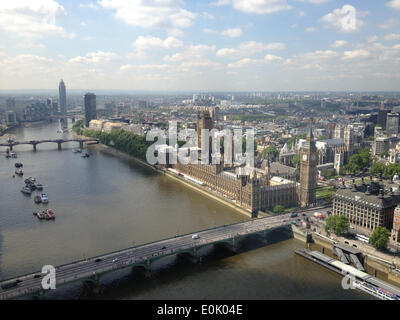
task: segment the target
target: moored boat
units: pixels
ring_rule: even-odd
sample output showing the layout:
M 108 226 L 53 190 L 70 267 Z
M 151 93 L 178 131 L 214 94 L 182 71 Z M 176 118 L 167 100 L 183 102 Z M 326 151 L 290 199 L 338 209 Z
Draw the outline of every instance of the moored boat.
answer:
M 21 192 L 25 194 L 29 194 L 29 196 L 32 192 L 32 191 L 29 187 L 25 186 L 21 189 Z
M 44 215 L 45 214 L 47 220 L 54 220 L 55 218 L 55 213 L 50 209 L 48 209 L 44 211 Z
M 15 163 L 15 167 L 18 168 L 22 168 L 23 166 L 23 164 L 21 163 Z
M 23 172 L 20 168 L 19 170 L 17 170 L 16 169 L 15 174 L 19 176 L 23 176 Z
M 34 201 L 36 204 L 40 204 L 42 202 L 41 197 L 37 195 L 37 196 L 34 197 Z
M 43 212 L 45 211 L 41 212 L 38 212 L 36 215 L 40 221 L 41 220 L 46 219 L 46 214 Z
M 35 182 L 34 185 L 36 188 L 36 190 L 43 190 L 43 185 L 41 183 Z
M 46 193 L 42 193 L 40 197 L 41 197 L 41 202 L 43 203 L 47 203 L 49 202 L 48 197 Z

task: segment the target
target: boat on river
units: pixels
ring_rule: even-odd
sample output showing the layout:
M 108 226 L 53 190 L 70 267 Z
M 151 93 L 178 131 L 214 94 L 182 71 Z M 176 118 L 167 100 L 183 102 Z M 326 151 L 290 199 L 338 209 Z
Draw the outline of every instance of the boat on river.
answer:
M 40 204 L 42 201 L 40 196 L 38 195 L 34 197 L 34 201 L 36 204 Z
M 15 174 L 22 177 L 23 176 L 23 172 L 20 168 L 19 170 L 17 170 L 16 169 Z
M 25 186 L 21 189 L 21 191 L 22 193 L 30 195 L 32 192 L 32 191 L 29 187 Z
M 15 163 L 15 167 L 18 168 L 22 168 L 23 166 L 23 164 L 21 163 Z
M 45 204 L 49 202 L 49 201 L 48 197 L 46 193 L 42 193 L 40 196 L 41 198 L 41 202 Z

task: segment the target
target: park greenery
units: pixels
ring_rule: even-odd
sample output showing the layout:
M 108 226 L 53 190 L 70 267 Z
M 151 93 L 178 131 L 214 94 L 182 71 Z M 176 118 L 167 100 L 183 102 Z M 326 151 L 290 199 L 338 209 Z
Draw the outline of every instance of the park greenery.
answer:
M 120 151 L 128 154 L 142 160 L 146 160 L 146 153 L 149 146 L 155 142 L 150 141 L 146 141 L 146 137 L 144 136 L 137 135 L 131 132 L 122 129 L 114 130 L 110 133 L 102 132 L 97 130 L 89 129 L 83 129 L 83 120 L 77 120 L 73 126 L 73 131 L 78 134 L 93 138 L 99 139 L 100 143 L 105 145 L 110 146 Z
M 360 172 L 364 170 L 364 168 L 368 167 L 371 161 L 370 151 L 369 148 L 363 148 L 357 153 L 352 155 L 349 160 L 348 164 L 346 164 L 344 168 L 348 173 L 355 174 Z
M 332 215 L 327 218 L 326 223 L 326 231 L 331 230 L 333 231 L 335 235 L 340 236 L 346 234 L 349 230 L 349 223 L 347 217 L 342 215 Z
M 83 130 L 82 134 L 85 136 L 94 138 L 99 139 L 101 143 L 105 145 L 110 146 L 120 151 L 128 154 L 142 160 L 146 160 L 146 154 L 148 147 L 155 142 L 150 141 L 146 141 L 146 137 L 144 136 L 137 135 L 131 132 L 122 129 L 114 130 L 110 133 L 102 132 L 97 130 L 87 129 L 88 130 Z
M 395 174 L 400 175 L 400 163 L 395 163 L 386 165 L 380 162 L 374 162 L 372 166 L 371 165 L 370 173 L 374 175 L 382 175 L 386 178 L 392 178 Z
M 328 203 L 332 202 L 334 194 L 336 193 L 336 188 L 332 187 L 325 187 L 317 189 L 316 194 L 317 201 L 318 200 L 323 200 Z
M 383 250 L 387 248 L 387 246 L 389 239 L 390 235 L 390 231 L 384 227 L 378 226 L 373 232 L 369 239 L 369 243 L 376 249 L 379 250 Z
M 275 205 L 275 206 L 272 211 L 274 211 L 272 212 L 276 214 L 280 214 L 284 212 L 285 212 L 285 210 L 284 206 L 280 205 Z

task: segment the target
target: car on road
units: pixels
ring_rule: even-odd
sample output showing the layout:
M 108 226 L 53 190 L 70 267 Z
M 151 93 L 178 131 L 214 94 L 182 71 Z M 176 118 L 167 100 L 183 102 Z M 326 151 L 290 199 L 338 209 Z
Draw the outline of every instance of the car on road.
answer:
M 97 258 L 96 260 L 95 258 L 95 262 L 99 262 L 103 260 L 101 258 Z
M 194 234 L 196 235 L 192 235 L 192 239 L 199 239 L 200 238 L 198 234 Z
M 164 246 L 160 248 L 162 249 L 160 250 L 165 250 L 166 248 L 166 246 Z
M 40 278 L 43 276 L 40 274 L 35 274 L 34 277 L 35 279 Z
M 118 262 L 120 259 L 119 258 L 115 258 L 111 261 L 114 263 Z
M 4 290 L 10 289 L 17 286 L 18 284 L 17 280 L 12 282 L 1 285 L 1 288 Z
M 294 218 L 298 216 L 297 213 L 291 213 L 291 216 L 289 217 Z

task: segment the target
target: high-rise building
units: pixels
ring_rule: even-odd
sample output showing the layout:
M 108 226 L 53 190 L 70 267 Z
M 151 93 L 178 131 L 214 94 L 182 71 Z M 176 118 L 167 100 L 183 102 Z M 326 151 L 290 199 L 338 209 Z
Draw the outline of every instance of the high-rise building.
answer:
M 388 136 L 396 135 L 399 133 L 399 129 L 400 115 L 397 113 L 388 113 L 387 115 L 386 128 L 386 132 Z
M 317 156 L 317 150 L 314 138 L 312 131 L 311 124 L 308 133 L 306 142 L 300 150 L 300 188 L 299 192 L 300 200 L 300 207 L 308 207 L 316 204 L 316 194 L 317 166 L 318 161 Z
M 7 123 L 13 124 L 17 122 L 16 115 L 15 111 L 14 110 L 10 110 L 6 112 L 6 115 Z
M 97 114 L 96 107 L 96 95 L 93 93 L 87 93 L 84 97 L 85 117 L 85 126 L 88 127 L 89 127 L 89 125 L 90 121 L 96 119 Z
M 66 115 L 67 111 L 66 91 L 66 87 L 64 82 L 61 79 L 59 86 L 59 99 L 60 109 L 61 115 Z
M 6 100 L 6 106 L 8 110 L 14 110 L 15 108 L 15 98 L 10 98 Z

